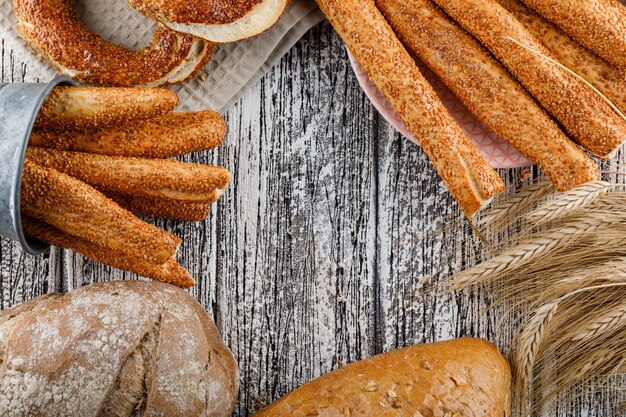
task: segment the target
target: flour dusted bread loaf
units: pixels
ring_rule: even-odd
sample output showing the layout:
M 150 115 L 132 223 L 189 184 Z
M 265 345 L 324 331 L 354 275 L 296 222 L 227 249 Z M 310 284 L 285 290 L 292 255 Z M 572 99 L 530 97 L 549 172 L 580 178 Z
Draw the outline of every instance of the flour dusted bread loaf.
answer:
M 199 416 L 214 417 L 231 415 L 238 390 L 238 374 L 235 360 L 201 306 L 187 293 L 166 284 L 142 282 L 116 282 L 85 287 L 65 295 L 51 294 L 0 313 L 0 416 L 61 416 L 70 417 Z
M 388 416 L 401 417 L 509 417 L 510 389 L 511 377 L 508 363 L 493 345 L 480 339 L 465 338 L 451 341 L 416 346 L 391 352 L 363 361 L 355 363 L 328 374 L 296 390 L 255 415 L 255 417 L 315 416 L 326 417 L 384 417 Z

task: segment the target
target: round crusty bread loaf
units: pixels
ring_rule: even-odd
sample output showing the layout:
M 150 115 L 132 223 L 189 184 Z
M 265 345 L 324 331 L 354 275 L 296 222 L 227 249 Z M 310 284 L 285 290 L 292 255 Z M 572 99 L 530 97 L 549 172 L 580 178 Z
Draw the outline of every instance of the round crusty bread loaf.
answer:
M 443 342 L 419 345 L 394 351 L 352 364 L 328 374 L 297 389 L 258 413 L 254 417 L 320 416 L 329 417 L 359 416 L 364 417 L 436 417 L 440 416 L 475 417 L 506 417 L 510 415 L 511 372 L 508 363 L 493 344 L 480 339 L 464 338 Z
M 78 416 L 82 417 L 137 416 L 230 416 L 233 410 L 238 390 L 238 373 L 235 359 L 223 342 L 217 329 L 200 305 L 184 291 L 165 284 L 135 281 L 91 285 L 66 294 L 50 294 L 0 313 L 0 416 Z

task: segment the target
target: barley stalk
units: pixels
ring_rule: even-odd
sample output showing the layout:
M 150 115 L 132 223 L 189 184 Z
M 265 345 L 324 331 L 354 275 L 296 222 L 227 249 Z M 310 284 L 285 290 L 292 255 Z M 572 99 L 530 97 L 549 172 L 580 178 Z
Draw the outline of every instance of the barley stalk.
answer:
M 597 320 L 573 336 L 572 341 L 575 342 L 580 342 L 592 339 L 600 335 L 601 334 L 614 329 L 626 323 L 626 302 L 618 306 L 607 314 Z
M 459 273 L 452 277 L 450 283 L 452 288 L 459 290 L 471 285 L 479 284 L 521 267 L 531 262 L 581 238 L 602 228 L 609 228 L 615 224 L 606 222 L 601 219 L 587 218 L 570 222 L 559 227 L 530 236 L 515 247 L 508 249 L 499 255 L 491 259 Z
M 554 317 L 561 303 L 577 295 L 587 292 L 605 289 L 622 287 L 626 286 L 626 283 L 611 283 L 609 284 L 596 285 L 578 289 L 552 302 L 539 307 L 530 321 L 522 330 L 516 340 L 514 349 L 513 365 L 518 392 L 525 393 L 530 382 L 533 369 L 547 327 Z
M 496 224 L 504 222 L 511 218 L 515 215 L 530 207 L 542 198 L 554 191 L 552 184 L 548 182 L 543 181 L 522 188 L 520 191 L 512 195 L 503 203 L 489 209 L 484 216 L 475 224 L 480 227 L 489 224 Z
M 547 326 L 554 316 L 558 309 L 560 300 L 554 302 L 540 307 L 536 312 L 532 319 L 520 334 L 517 344 L 516 354 L 514 359 L 516 378 L 520 387 L 527 387 L 531 377 L 534 364 Z
M 610 183 L 603 181 L 595 181 L 583 185 L 574 189 L 557 195 L 554 200 L 550 200 L 525 216 L 536 225 L 544 224 L 564 217 L 593 204 L 602 196 L 606 194 L 612 187 Z

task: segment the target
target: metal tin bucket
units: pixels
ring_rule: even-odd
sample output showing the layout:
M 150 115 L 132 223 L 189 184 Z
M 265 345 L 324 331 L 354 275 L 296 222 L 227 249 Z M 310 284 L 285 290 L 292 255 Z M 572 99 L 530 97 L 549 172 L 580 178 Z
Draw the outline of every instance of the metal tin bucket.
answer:
M 47 250 L 49 246 L 35 240 L 27 239 L 24 235 L 21 224 L 20 201 L 21 185 L 24 157 L 34 123 L 43 102 L 54 86 L 61 85 L 77 85 L 74 81 L 66 77 L 57 77 L 47 84 L 26 83 L 0 84 L 0 235 L 19 242 L 27 253 L 34 254 L 40 254 Z

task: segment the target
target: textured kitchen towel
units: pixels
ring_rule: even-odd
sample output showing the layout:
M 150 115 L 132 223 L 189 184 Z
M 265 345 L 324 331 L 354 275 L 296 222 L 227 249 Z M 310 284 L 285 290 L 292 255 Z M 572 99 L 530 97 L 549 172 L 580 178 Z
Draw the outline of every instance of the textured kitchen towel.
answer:
M 213 109 L 224 113 L 241 95 L 246 89 L 255 83 L 311 28 L 324 19 L 314 0 L 295 0 L 290 4 L 277 24 L 261 35 L 244 41 L 219 46 L 212 59 L 200 75 L 193 80 L 172 87 L 179 93 L 183 110 Z M 82 0 L 77 2 L 77 12 L 88 27 L 109 41 L 135 49 L 147 45 L 155 26 L 153 22 L 129 7 L 126 0 Z M 12 0 L 0 0 L 0 39 L 3 51 L 2 60 L 2 69 L 5 79 L 19 81 L 23 80 L 21 76 L 25 72 L 27 81 L 36 81 L 45 82 L 51 79 L 56 73 L 49 65 L 43 62 L 30 51 L 19 37 L 15 29 L 16 18 L 13 12 Z

